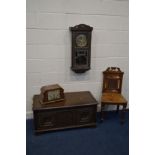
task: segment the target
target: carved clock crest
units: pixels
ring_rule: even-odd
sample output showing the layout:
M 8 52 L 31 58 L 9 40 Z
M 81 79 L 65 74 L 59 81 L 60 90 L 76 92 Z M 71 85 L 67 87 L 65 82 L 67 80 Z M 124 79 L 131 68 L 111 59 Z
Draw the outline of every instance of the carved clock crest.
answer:
M 94 28 L 84 24 L 80 24 L 73 27 L 70 27 L 70 31 L 72 32 L 72 63 L 71 68 L 74 72 L 78 73 L 82 73 L 90 69 L 91 59 L 91 34 L 93 29 Z

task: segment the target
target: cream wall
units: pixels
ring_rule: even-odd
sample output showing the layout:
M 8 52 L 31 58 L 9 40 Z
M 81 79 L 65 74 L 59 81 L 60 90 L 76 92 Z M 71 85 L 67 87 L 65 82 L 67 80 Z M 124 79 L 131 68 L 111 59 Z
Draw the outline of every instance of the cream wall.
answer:
M 27 0 L 27 23 L 26 27 L 27 37 L 27 57 L 26 61 L 27 67 L 27 99 L 26 104 L 27 114 L 27 118 L 32 117 L 32 99 L 34 94 L 39 94 L 41 86 L 50 84 L 59 83 L 64 88 L 65 92 L 87 90 L 91 91 L 95 98 L 100 102 L 102 79 L 102 71 L 106 69 L 109 66 L 119 66 L 123 72 L 124 70 L 124 77 L 122 93 L 128 100 L 129 88 L 129 78 L 128 80 L 129 72 L 129 34 L 128 36 L 129 27 L 128 6 L 129 8 L 128 0 Z M 70 26 L 74 26 L 81 23 L 89 25 L 93 27 L 92 38 L 91 61 L 91 70 L 90 70 L 83 74 L 76 74 L 70 70 L 71 62 L 71 38 L 69 28 Z M 100 105 L 98 105 L 98 110 L 100 109 Z

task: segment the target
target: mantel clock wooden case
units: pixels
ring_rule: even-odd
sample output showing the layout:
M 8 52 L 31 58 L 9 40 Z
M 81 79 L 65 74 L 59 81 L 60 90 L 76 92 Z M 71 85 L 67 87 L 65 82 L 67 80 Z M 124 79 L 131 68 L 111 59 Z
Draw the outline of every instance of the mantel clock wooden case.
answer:
M 57 84 L 55 84 L 53 85 L 43 86 L 41 89 L 41 95 L 40 93 L 41 98 L 40 102 L 42 103 L 40 104 L 47 104 L 52 102 L 63 101 L 64 99 L 64 89 Z
M 78 73 L 82 73 L 90 69 L 91 59 L 90 61 L 91 55 L 91 34 L 93 29 L 94 28 L 84 24 L 80 24 L 73 27 L 70 27 L 70 29 L 72 33 L 72 63 L 71 68 L 74 72 Z

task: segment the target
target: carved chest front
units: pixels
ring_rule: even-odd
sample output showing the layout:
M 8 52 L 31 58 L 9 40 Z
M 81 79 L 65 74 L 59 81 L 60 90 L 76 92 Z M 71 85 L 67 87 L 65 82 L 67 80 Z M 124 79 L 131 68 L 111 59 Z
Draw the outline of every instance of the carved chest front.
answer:
M 52 103 L 46 105 L 42 105 L 39 100 L 40 95 L 34 95 L 33 102 L 33 111 L 34 119 L 35 133 L 39 133 L 47 131 L 57 130 L 71 128 L 81 127 L 92 126 L 96 126 L 96 120 L 97 102 L 90 92 L 86 91 L 82 91 L 84 92 L 75 92 L 65 93 L 65 100 L 60 102 Z

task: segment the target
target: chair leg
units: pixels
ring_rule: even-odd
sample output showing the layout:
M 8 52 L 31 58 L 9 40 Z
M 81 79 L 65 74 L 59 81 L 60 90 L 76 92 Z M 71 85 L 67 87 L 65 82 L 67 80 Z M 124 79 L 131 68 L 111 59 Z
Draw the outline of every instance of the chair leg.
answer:
M 121 124 L 124 124 L 125 120 L 125 114 L 126 106 L 128 105 L 123 105 L 123 108 L 121 112 Z
M 101 121 L 105 120 L 104 119 L 104 114 L 105 116 L 104 110 L 105 104 L 102 104 L 101 107 Z
M 117 105 L 117 114 L 119 111 L 119 105 Z

